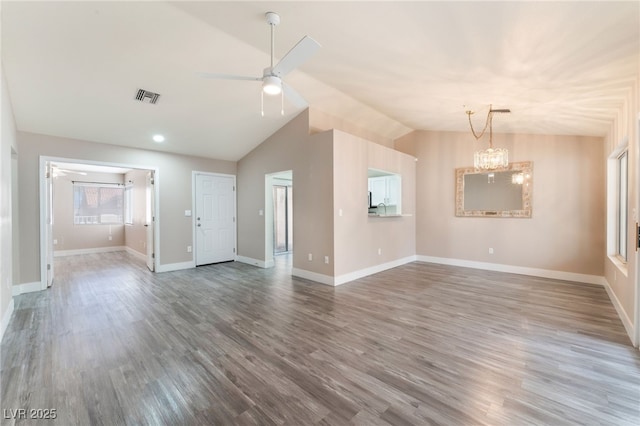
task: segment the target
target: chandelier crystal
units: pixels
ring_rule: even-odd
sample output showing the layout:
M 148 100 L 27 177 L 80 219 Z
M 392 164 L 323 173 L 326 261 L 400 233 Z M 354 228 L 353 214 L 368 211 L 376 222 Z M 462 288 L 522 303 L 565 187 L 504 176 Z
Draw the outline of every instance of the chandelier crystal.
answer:
M 492 140 L 492 119 L 494 113 L 508 113 L 511 111 L 507 109 L 494 109 L 490 106 L 485 125 L 482 131 L 478 135 L 475 131 L 471 120 L 471 116 L 474 112 L 470 110 L 466 111 L 473 136 L 478 140 L 483 136 L 489 127 L 489 148 L 475 152 L 474 157 L 474 168 L 477 170 L 493 170 L 505 168 L 508 166 L 508 150 L 503 148 L 494 148 Z
M 504 168 L 508 167 L 508 150 L 500 148 L 491 148 L 475 152 L 474 157 L 474 167 L 479 170 L 492 170 Z

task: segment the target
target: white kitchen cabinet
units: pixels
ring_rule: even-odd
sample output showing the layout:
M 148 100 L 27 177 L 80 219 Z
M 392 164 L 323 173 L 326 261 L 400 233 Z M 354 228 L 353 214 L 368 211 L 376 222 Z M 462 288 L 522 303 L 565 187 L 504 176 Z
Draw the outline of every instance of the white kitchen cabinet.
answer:
M 377 206 L 382 203 L 386 206 L 395 206 L 394 212 L 400 213 L 401 197 L 401 176 L 397 174 L 389 174 L 371 177 L 368 178 L 368 187 L 371 194 L 371 206 Z

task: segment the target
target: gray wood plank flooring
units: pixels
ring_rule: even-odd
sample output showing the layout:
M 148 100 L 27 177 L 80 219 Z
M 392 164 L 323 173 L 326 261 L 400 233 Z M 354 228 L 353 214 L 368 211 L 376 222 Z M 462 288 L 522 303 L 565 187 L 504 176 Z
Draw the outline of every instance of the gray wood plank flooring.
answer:
M 334 288 L 290 277 L 284 256 L 274 269 L 264 270 L 237 262 L 153 275 L 141 263 L 124 252 L 63 257 L 56 260 L 56 282 L 51 290 L 17 296 L 14 315 L 2 342 L 0 375 L 2 424 L 113 425 L 346 425 L 571 425 L 575 424 L 640 425 L 640 353 L 631 345 L 603 287 L 599 286 L 416 262 Z M 30 409 L 56 409 L 56 420 L 31 420 Z M 26 409 L 26 418 L 11 417 L 16 409 Z

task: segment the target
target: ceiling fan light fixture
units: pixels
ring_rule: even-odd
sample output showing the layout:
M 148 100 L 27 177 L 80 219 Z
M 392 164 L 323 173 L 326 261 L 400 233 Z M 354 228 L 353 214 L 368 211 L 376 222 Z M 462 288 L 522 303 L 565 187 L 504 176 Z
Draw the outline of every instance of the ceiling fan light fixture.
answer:
M 269 96 L 276 96 L 280 95 L 281 101 L 281 115 L 284 115 L 284 99 L 285 95 L 296 107 L 307 107 L 308 104 L 304 98 L 293 89 L 290 85 L 284 86 L 283 78 L 289 73 L 298 67 L 307 60 L 321 47 L 320 44 L 309 36 L 305 36 L 284 55 L 277 64 L 274 61 L 274 34 L 275 28 L 280 22 L 280 16 L 274 12 L 266 12 L 265 17 L 271 33 L 270 41 L 271 46 L 270 53 L 270 65 L 263 69 L 262 77 L 256 77 L 222 74 L 204 73 L 200 73 L 202 77 L 230 80 L 239 80 L 260 81 L 262 84 L 262 89 L 260 93 L 261 103 L 261 112 L 264 117 L 264 98 L 265 94 Z
M 279 95 L 282 91 L 282 83 L 281 79 L 275 76 L 264 76 L 263 83 L 262 87 L 265 94 L 272 95 Z

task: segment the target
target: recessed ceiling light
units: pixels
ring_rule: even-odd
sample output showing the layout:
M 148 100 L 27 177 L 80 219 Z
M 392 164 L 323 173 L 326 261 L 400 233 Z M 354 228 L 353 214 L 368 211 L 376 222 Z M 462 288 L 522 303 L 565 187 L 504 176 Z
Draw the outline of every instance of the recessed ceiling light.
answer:
M 166 139 L 165 138 L 163 135 L 157 134 L 153 136 L 153 140 L 158 143 L 162 142 Z

